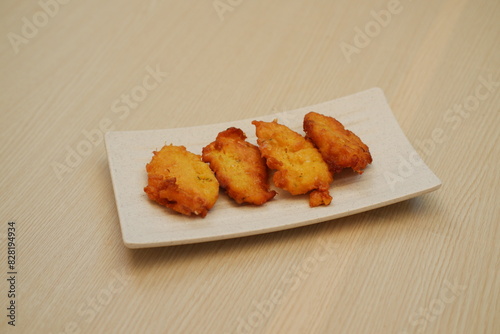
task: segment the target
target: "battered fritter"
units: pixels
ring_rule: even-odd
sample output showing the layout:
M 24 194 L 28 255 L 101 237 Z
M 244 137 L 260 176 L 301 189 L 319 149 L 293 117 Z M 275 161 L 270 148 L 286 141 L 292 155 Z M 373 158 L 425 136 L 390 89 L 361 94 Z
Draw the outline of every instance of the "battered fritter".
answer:
M 145 166 L 148 174 L 148 184 L 144 189 L 150 199 L 160 204 L 185 215 L 197 215 L 204 217 L 213 206 L 218 198 L 219 190 L 219 184 L 212 171 L 207 164 L 202 161 L 200 156 L 187 151 L 184 146 L 177 146 L 169 145 L 163 147 L 159 152 L 153 151 L 154 155 L 150 163 Z
M 363 143 L 359 137 L 350 131 L 345 129 L 343 125 L 334 118 L 314 112 L 310 112 L 304 116 L 303 128 L 307 136 L 316 146 L 329 167 L 332 173 L 337 173 L 346 168 L 351 168 L 359 174 L 363 173 L 363 169 L 372 162 L 372 158 L 368 146 Z
M 277 170 L 273 177 L 274 184 L 278 187 L 283 189 L 294 195 L 304 194 L 311 191 L 310 196 L 309 203 L 311 207 L 322 205 L 329 205 L 332 199 L 329 193 L 329 186 L 333 179 L 332 174 L 329 172 L 328 167 L 321 155 L 312 143 L 299 134 L 293 131 L 284 125 L 278 124 L 276 120 L 272 122 L 253 121 L 252 123 L 256 126 L 257 141 L 262 155 L 265 159 L 269 168 Z
M 269 189 L 267 169 L 265 162 L 261 156 L 258 147 L 246 141 L 246 136 L 242 130 L 237 128 L 231 127 L 224 131 L 219 133 L 215 141 L 203 148 L 202 160 L 209 164 L 221 186 L 226 190 L 228 195 L 238 203 L 248 203 L 256 205 L 261 205 L 274 197 L 277 193 Z

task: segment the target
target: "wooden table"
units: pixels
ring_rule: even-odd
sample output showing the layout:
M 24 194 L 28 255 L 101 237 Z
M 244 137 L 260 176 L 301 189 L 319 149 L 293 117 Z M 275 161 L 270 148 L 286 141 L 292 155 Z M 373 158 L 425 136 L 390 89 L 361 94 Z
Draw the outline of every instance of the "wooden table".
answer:
M 171 1 L 2 1 L 0 7 L 2 39 L 0 43 L 1 158 L 0 285 L 1 333 L 500 333 L 500 226 L 499 203 L 500 3 L 494 0 L 402 1 L 245 1 L 241 0 Z M 398 122 L 427 165 L 437 174 L 444 184 L 438 191 L 379 209 L 320 224 L 258 236 L 181 246 L 132 250 L 123 245 L 102 133 L 111 130 L 139 130 L 195 126 L 255 117 L 323 102 L 377 86 L 383 89 Z M 15 233 L 15 265 L 8 269 L 9 226 Z M 8 317 L 13 300 L 15 321 Z

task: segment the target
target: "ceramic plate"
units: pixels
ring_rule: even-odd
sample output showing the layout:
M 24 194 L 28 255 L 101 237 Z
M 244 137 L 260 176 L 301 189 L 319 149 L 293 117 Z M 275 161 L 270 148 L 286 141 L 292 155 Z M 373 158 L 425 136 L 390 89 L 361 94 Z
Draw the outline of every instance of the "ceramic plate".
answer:
M 123 239 L 128 248 L 143 248 L 203 242 L 258 234 L 293 228 L 335 219 L 392 204 L 435 190 L 441 185 L 440 181 L 421 159 L 405 136 L 394 117 L 382 91 L 378 87 L 356 94 L 316 105 L 285 112 L 249 119 L 195 127 L 141 131 L 118 131 L 106 133 L 105 139 L 109 165 Z M 334 201 L 328 206 L 309 208 L 308 195 L 292 196 L 277 188 L 278 195 L 263 206 L 237 205 L 222 190 L 217 202 L 205 218 L 184 216 L 161 206 L 149 200 L 143 190 L 148 181 L 145 166 L 151 159 L 153 150 L 158 150 L 165 144 L 183 145 L 191 152 L 201 154 L 202 148 L 214 140 L 218 133 L 232 126 L 241 128 L 247 135 L 250 142 L 256 144 L 255 127 L 251 124 L 251 120 L 271 121 L 275 119 L 302 134 L 303 117 L 309 110 L 334 117 L 355 133 L 369 146 L 374 162 L 360 175 L 346 170 L 337 176 L 329 189 Z

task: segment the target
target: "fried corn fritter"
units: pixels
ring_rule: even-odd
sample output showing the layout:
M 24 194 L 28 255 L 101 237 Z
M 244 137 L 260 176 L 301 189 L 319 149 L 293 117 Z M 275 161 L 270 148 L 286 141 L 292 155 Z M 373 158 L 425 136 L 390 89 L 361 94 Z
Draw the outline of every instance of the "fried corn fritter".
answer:
M 162 205 L 188 216 L 193 214 L 205 217 L 208 212 L 213 206 L 218 198 L 219 190 L 219 184 L 212 171 L 207 164 L 202 161 L 200 156 L 187 151 L 184 146 L 177 146 L 169 145 L 164 147 L 159 151 L 155 153 L 150 163 L 145 166 L 148 174 L 148 184 L 144 189 L 150 199 Z
M 314 112 L 310 112 L 304 116 L 303 127 L 307 137 L 315 144 L 329 167 L 332 173 L 337 173 L 346 168 L 351 168 L 358 173 L 362 174 L 365 167 L 372 162 L 372 158 L 368 146 L 363 143 L 359 137 L 350 131 L 345 129 L 343 125 L 334 118 Z
M 226 190 L 228 195 L 238 203 L 248 203 L 256 205 L 261 205 L 274 197 L 277 193 L 269 189 L 267 168 L 264 160 L 261 156 L 258 147 L 246 141 L 246 136 L 242 130 L 237 128 L 231 127 L 224 131 L 219 133 L 215 141 L 203 148 L 202 160 L 209 164 L 221 186 Z
M 322 205 L 329 205 L 332 199 L 329 193 L 329 188 L 330 184 L 333 180 L 332 174 L 329 172 L 328 167 L 321 155 L 311 142 L 307 140 L 302 136 L 284 125 L 278 124 L 276 120 L 272 122 L 253 121 L 252 123 L 256 126 L 257 141 L 262 155 L 266 160 L 268 167 L 277 170 L 273 177 L 274 184 L 278 187 L 283 189 L 289 192 L 293 195 L 304 194 L 310 191 L 309 205 L 312 207 Z

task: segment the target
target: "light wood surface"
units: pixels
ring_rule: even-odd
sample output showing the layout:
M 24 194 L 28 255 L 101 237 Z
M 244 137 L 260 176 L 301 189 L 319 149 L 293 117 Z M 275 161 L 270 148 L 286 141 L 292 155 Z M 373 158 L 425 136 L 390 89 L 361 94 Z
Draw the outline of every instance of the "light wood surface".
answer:
M 211 1 L 23 1 L 5 0 L 0 3 L 1 36 L 0 47 L 0 178 L 0 280 L 0 333 L 500 333 L 500 240 L 498 187 L 500 79 L 500 2 L 492 0 L 404 1 Z M 438 191 L 394 205 L 324 223 L 264 235 L 183 246 L 130 250 L 123 245 L 102 133 L 109 130 L 140 130 L 185 127 L 251 118 L 320 103 L 373 87 L 382 88 L 403 131 L 426 163 L 444 183 Z M 8 221 L 16 222 L 15 298 L 9 298 Z M 10 301 L 16 302 L 16 327 L 7 324 Z M 411 171 L 402 165 L 401 175 Z

